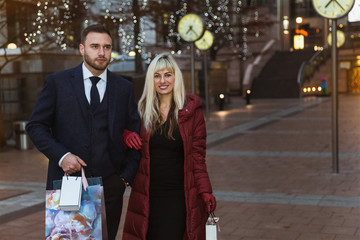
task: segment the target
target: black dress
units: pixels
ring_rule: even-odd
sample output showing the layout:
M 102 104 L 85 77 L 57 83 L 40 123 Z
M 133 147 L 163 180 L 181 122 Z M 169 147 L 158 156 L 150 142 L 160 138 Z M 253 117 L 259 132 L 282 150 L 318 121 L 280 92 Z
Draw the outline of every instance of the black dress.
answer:
M 164 123 L 150 139 L 149 145 L 150 157 L 150 206 L 149 223 L 147 235 L 147 240 L 181 240 L 185 231 L 186 223 L 186 212 L 184 188 L 184 151 L 182 139 L 178 128 L 174 129 L 173 136 L 174 140 L 167 138 L 167 123 Z

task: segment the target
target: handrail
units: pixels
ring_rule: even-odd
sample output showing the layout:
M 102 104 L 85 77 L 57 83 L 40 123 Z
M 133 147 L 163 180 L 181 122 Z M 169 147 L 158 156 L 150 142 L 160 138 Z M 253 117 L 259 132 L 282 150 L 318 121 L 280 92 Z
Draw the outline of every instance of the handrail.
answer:
M 297 76 L 297 81 L 299 85 L 301 81 L 302 80 L 302 76 L 304 72 L 304 69 L 307 63 L 307 61 L 303 61 L 299 69 Z
M 246 68 L 244 72 L 243 79 L 243 83 L 242 81 L 243 86 L 248 85 L 250 85 L 252 81 L 254 76 L 252 75 L 254 74 L 253 72 L 254 66 L 257 66 L 260 62 L 264 55 L 268 53 L 275 44 L 275 40 L 273 39 L 271 39 L 271 40 L 267 42 L 260 52 L 260 54 L 256 57 L 254 61 L 249 64 Z M 245 91 L 246 89 L 242 90 Z
M 309 62 L 313 62 L 315 59 L 316 61 L 316 59 L 319 55 L 323 53 L 323 51 L 318 51 L 310 58 Z
M 328 47 L 329 46 L 325 45 L 322 51 L 318 51 L 308 60 L 303 62 L 301 65 L 297 75 L 297 82 L 299 86 L 300 90 L 302 86 L 304 81 L 308 79 L 313 75 L 320 65 L 322 65 L 325 60 L 330 56 L 330 52 Z

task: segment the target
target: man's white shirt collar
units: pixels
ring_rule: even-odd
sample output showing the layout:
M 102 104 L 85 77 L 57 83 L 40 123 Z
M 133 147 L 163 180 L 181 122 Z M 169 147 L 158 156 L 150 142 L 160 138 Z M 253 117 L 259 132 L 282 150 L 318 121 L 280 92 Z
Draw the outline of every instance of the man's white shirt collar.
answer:
M 84 80 L 88 79 L 93 76 L 94 76 L 87 68 L 84 63 L 82 63 L 83 77 Z M 105 71 L 101 74 L 97 77 L 99 77 L 106 82 L 107 80 L 107 69 L 105 69 Z
M 91 98 L 90 93 L 92 85 L 92 83 L 90 79 L 93 75 L 87 68 L 84 63 L 82 64 L 83 76 L 84 88 L 86 97 L 89 103 L 90 103 Z M 100 100 L 101 102 L 103 98 L 106 90 L 107 80 L 107 69 L 105 69 L 105 71 L 97 77 L 100 77 L 101 79 L 96 85 L 97 88 L 99 93 Z

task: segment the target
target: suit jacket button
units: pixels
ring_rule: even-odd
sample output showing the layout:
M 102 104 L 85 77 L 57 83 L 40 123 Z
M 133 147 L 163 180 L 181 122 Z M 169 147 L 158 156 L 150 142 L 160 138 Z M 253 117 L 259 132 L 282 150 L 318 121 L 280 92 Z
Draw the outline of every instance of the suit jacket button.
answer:
M 85 144 L 85 148 L 89 148 L 89 145 L 87 144 Z

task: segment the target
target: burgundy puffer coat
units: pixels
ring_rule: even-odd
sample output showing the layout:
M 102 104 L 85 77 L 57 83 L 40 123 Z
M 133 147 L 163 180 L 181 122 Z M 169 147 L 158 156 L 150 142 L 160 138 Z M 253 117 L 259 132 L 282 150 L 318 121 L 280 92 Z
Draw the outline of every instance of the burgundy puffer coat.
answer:
M 205 240 L 205 225 L 207 217 L 207 212 L 204 204 L 200 196 L 201 193 L 212 193 L 212 189 L 205 163 L 206 141 L 206 128 L 203 114 L 201 108 L 202 102 L 197 96 L 187 93 L 185 107 L 178 112 L 179 123 L 180 131 L 184 145 L 184 185 L 187 216 L 186 217 L 186 239 L 193 240 Z M 145 240 L 148 228 L 149 206 L 149 187 L 150 163 L 149 144 L 150 134 L 146 132 L 142 125 L 140 134 L 143 140 L 142 151 L 142 156 L 139 168 L 134 180 L 128 206 L 124 228 L 123 236 L 123 240 Z

